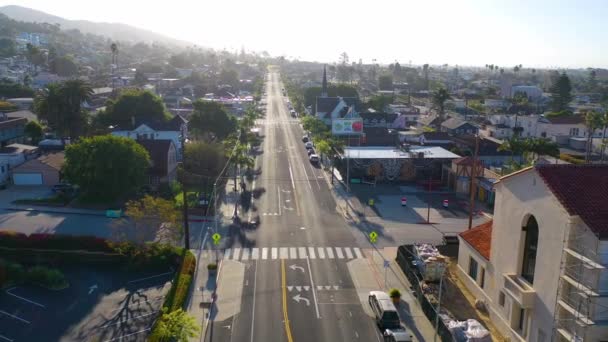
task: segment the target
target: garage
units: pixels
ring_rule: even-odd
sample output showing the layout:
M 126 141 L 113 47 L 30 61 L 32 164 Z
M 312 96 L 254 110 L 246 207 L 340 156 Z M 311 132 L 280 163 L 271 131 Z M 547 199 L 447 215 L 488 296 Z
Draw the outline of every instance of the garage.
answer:
M 42 173 L 14 173 L 13 176 L 13 181 L 15 185 L 41 185 L 43 184 L 43 180 Z

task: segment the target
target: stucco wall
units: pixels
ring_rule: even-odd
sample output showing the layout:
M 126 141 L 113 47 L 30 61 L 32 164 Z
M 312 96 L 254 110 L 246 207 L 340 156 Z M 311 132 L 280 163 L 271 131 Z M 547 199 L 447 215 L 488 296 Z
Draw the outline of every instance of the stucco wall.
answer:
M 494 282 L 497 286 L 491 289 L 489 294 L 493 301 L 498 303 L 499 291 L 503 290 L 504 284 L 503 274 L 508 273 L 521 274 L 521 267 L 523 256 L 523 237 L 522 228 L 527 222 L 526 218 L 533 214 L 539 225 L 539 235 L 537 255 L 533 288 L 536 292 L 533 309 L 530 314 L 530 324 L 525 337 L 531 341 L 536 341 L 538 329 L 542 329 L 547 336 L 551 336 L 557 288 L 559 282 L 560 264 L 563 248 L 564 231 L 568 226 L 568 216 L 548 189 L 543 181 L 533 169 L 516 176 L 502 180 L 497 185 L 494 225 L 492 236 L 493 245 L 491 252 L 491 258 L 494 269 Z M 508 325 L 511 318 L 503 311 L 501 317 Z

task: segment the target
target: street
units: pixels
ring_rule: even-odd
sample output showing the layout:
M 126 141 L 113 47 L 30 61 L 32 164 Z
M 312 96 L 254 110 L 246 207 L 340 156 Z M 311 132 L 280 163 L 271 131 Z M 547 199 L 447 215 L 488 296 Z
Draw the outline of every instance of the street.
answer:
M 337 212 L 335 202 L 320 168 L 315 167 L 310 163 L 301 140 L 303 133 L 298 121 L 289 116 L 278 73 L 270 73 L 267 89 L 268 96 L 266 117 L 260 122 L 264 137 L 262 152 L 256 163 L 262 172 L 247 187 L 262 194 L 255 200 L 250 211 L 241 213 L 241 217 L 260 215 L 260 224 L 255 230 L 229 229 L 229 235 L 223 241 L 220 257 L 224 259 L 219 284 L 218 312 L 206 336 L 210 341 L 381 341 L 381 336 L 372 319 L 365 312 L 351 276 L 348 264 L 365 258 L 343 216 Z M 234 291 L 236 298 L 222 298 L 224 287 L 242 286 L 242 291 Z M 230 277 L 231 282 L 225 282 L 225 277 Z M 233 308 L 232 313 L 222 308 Z M 240 280 L 235 275 L 243 274 Z

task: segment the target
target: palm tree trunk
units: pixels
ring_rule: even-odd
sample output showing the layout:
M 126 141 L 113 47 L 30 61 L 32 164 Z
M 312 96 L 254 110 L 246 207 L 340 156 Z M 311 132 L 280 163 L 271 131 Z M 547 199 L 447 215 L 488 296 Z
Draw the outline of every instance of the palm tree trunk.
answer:
M 606 146 L 606 144 L 608 141 L 606 138 L 606 132 L 608 128 L 608 126 L 604 126 L 602 136 L 602 145 L 601 147 L 600 160 L 602 164 L 604 161 Z

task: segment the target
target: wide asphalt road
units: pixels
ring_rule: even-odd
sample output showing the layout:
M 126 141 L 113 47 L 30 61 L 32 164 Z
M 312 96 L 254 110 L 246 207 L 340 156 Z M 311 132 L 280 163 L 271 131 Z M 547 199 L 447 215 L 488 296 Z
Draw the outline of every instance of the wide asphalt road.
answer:
M 266 85 L 267 97 L 267 112 L 260 124 L 265 138 L 256 165 L 262 171 L 248 186 L 261 196 L 253 201 L 253 210 L 241 213 L 242 217 L 259 215 L 261 222 L 256 230 L 233 228 L 224 246 L 226 258 L 233 259 L 237 249 L 241 255 L 240 262 L 246 263 L 240 310 L 235 316 L 213 323 L 212 341 L 297 341 L 381 341 L 381 337 L 371 318 L 364 313 L 348 270 L 347 261 L 364 257 L 344 219 L 336 210 L 336 204 L 320 169 L 310 164 L 302 139 L 303 132 L 297 120 L 290 117 L 282 91 L 283 87 L 278 72 L 270 72 Z M 225 283 L 220 279 L 220 287 L 241 285 Z M 247 259 L 242 255 L 247 250 Z

